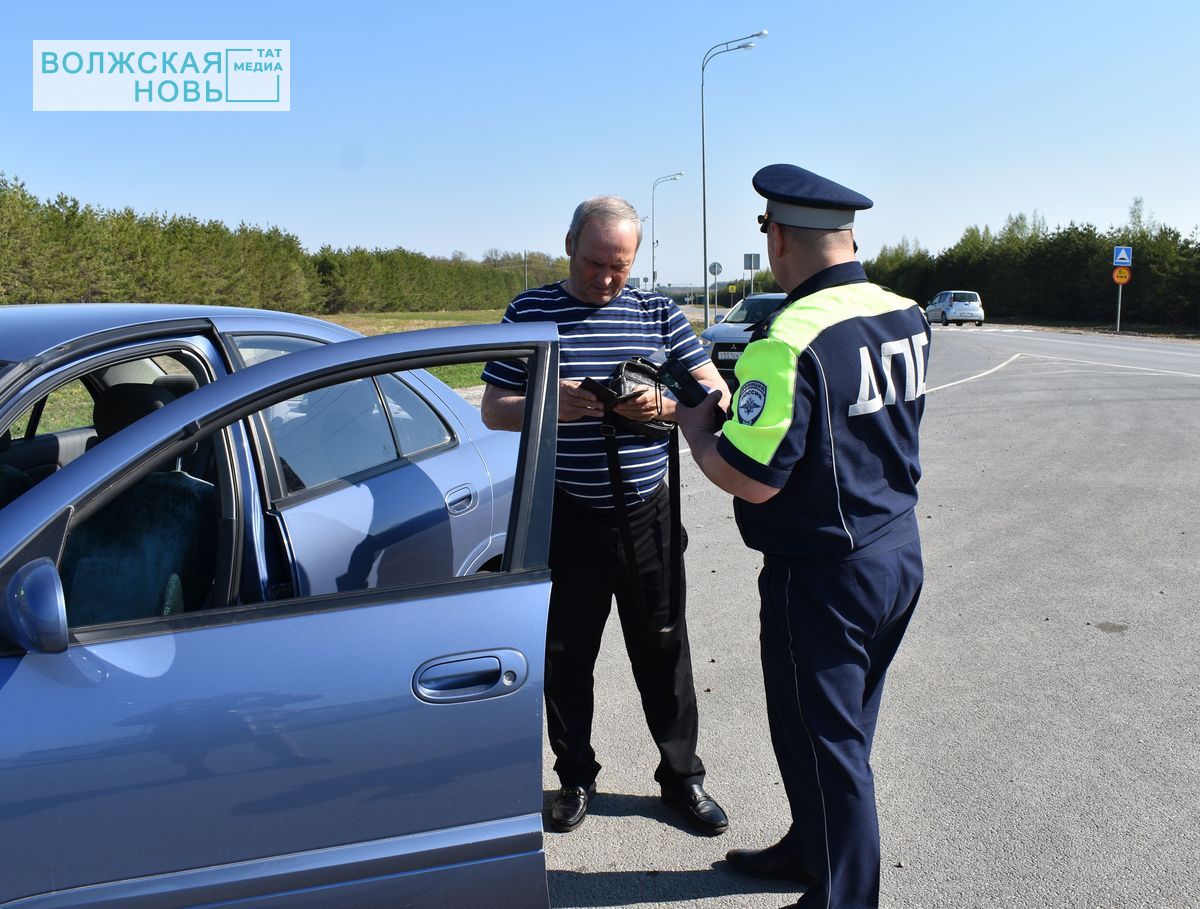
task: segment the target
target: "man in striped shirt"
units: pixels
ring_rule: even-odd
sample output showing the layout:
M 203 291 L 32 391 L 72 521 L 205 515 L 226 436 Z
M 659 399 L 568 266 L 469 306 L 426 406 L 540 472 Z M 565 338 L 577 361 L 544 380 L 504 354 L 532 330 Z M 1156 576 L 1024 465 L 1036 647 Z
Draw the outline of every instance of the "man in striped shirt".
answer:
M 684 590 L 678 591 L 679 619 L 669 630 L 661 630 L 671 606 L 670 511 L 667 483 L 668 441 L 618 430 L 617 439 L 623 486 L 645 613 L 637 608 L 615 513 L 602 429 L 603 405 L 580 384 L 587 377 L 606 384 L 621 361 L 661 350 L 682 361 L 699 381 L 729 398 L 729 391 L 680 310 L 666 297 L 625 287 L 641 240 L 641 223 L 632 205 L 617 197 L 596 197 L 578 205 L 565 241 L 570 267 L 568 280 L 521 293 L 508 305 L 505 322 L 554 321 L 561 337 L 556 492 L 550 551 L 552 586 L 548 628 L 545 694 L 549 735 L 561 788 L 551 808 L 551 826 L 562 831 L 574 830 L 585 818 L 600 767 L 590 741 L 594 706 L 593 671 L 614 594 L 628 652 L 650 730 L 661 754 L 655 775 L 664 799 L 702 833 L 719 834 L 727 828 L 726 815 L 704 789 L 705 769 L 696 753 L 698 716 L 683 603 Z M 484 369 L 483 421 L 493 429 L 521 430 L 527 375 L 522 362 L 492 360 Z M 675 401 L 650 389 L 613 409 L 631 421 L 674 420 Z

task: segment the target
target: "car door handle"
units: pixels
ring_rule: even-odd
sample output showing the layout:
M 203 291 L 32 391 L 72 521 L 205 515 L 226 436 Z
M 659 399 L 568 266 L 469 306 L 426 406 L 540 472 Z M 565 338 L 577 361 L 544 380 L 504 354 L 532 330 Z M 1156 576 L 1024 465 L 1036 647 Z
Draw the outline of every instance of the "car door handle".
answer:
M 470 485 L 463 485 L 453 489 L 446 494 L 445 499 L 448 510 L 451 515 L 457 515 L 465 513 L 475 507 L 478 501 L 478 495 L 475 488 Z
M 417 697 L 429 703 L 453 703 L 490 698 L 510 693 L 521 687 L 528 676 L 528 664 L 523 654 L 514 650 L 503 649 L 488 652 L 461 654 L 437 658 L 421 665 L 413 675 L 413 690 Z

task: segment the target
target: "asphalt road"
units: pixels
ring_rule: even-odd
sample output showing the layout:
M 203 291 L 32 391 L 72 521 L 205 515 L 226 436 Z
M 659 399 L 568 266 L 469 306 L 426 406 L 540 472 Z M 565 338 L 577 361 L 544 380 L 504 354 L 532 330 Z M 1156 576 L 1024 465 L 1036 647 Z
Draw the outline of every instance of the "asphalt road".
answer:
M 1200 344 L 990 328 L 934 328 L 923 439 L 920 515 L 927 568 L 926 590 L 888 681 L 874 754 L 883 848 L 882 905 L 899 909 L 994 907 L 1200 907 L 1200 559 Z M 597 671 L 595 742 L 604 769 L 590 816 L 575 833 L 545 835 L 553 907 L 772 907 L 790 904 L 798 891 L 737 876 L 723 867 L 725 849 L 769 845 L 787 829 L 787 809 L 767 734 L 757 647 L 756 555 L 741 547 L 728 498 L 707 484 L 685 455 L 684 518 L 690 532 L 688 613 L 701 711 L 701 755 L 709 769 L 709 789 L 731 813 L 731 830 L 720 838 L 693 837 L 659 801 L 652 775 L 657 756 L 643 722 L 615 617 L 610 621 Z M 546 750 L 545 790 L 557 787 Z

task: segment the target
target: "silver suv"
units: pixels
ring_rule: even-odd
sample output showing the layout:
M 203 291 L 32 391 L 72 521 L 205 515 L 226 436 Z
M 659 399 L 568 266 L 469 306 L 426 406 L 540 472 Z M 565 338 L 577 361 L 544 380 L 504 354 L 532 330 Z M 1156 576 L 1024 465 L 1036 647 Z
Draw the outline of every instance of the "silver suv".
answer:
M 733 370 L 750 339 L 750 333 L 754 326 L 771 315 L 782 306 L 786 298 L 785 293 L 762 293 L 748 296 L 734 306 L 722 321 L 704 330 L 700 336 L 702 344 L 732 391 L 738 385 Z
M 978 326 L 984 325 L 984 312 L 979 294 L 973 291 L 957 290 L 949 290 L 938 293 L 926 306 L 925 313 L 929 322 L 939 321 L 943 325 L 948 325 L 951 321 L 960 326 L 967 322 L 973 322 Z

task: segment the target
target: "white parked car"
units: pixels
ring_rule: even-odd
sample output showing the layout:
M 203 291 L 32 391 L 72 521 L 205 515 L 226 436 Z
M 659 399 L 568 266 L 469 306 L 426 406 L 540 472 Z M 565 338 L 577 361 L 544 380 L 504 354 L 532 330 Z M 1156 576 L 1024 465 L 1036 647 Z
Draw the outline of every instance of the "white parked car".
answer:
M 930 323 L 938 321 L 943 325 L 948 325 L 951 321 L 960 326 L 967 322 L 974 322 L 978 327 L 984 324 L 984 312 L 979 294 L 973 291 L 957 290 L 947 290 L 939 293 L 926 304 L 925 314 Z

